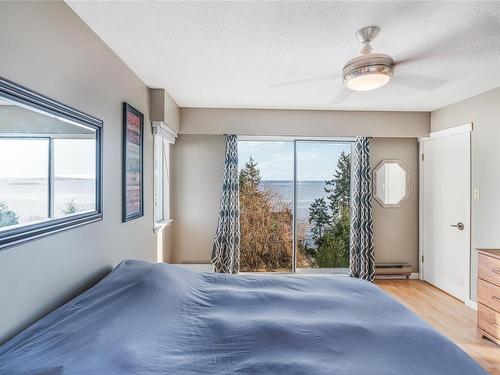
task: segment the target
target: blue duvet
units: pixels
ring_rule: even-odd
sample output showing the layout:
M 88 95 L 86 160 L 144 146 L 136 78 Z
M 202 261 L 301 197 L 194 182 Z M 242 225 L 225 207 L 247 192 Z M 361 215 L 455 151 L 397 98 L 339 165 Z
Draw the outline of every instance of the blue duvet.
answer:
M 483 370 L 465 353 L 371 283 L 345 277 L 325 276 L 235 276 L 219 274 L 197 273 L 171 265 L 150 263 L 128 260 L 121 263 L 99 284 L 36 323 L 0 347 L 0 374 L 142 374 L 323 374 L 334 375 L 378 374 L 382 375 L 485 374 Z

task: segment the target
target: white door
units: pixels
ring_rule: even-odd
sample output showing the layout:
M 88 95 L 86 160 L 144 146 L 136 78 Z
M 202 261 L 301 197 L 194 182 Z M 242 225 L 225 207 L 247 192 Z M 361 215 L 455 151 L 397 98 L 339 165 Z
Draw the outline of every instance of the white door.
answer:
M 463 301 L 469 299 L 470 235 L 470 136 L 471 124 L 431 134 L 431 138 L 421 141 L 421 150 L 424 156 L 421 162 L 422 215 L 423 237 L 423 279 Z

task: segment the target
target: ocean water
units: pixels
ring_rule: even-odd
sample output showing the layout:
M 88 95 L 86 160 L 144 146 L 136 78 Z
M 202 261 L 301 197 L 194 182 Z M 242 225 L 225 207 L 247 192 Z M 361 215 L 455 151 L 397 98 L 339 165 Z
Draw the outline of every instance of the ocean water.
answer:
M 47 218 L 48 208 L 48 183 L 47 178 L 0 178 L 0 202 L 6 204 L 9 210 L 13 211 L 18 215 L 20 223 L 27 223 Z M 56 217 L 64 216 L 64 211 L 67 207 L 68 203 L 73 202 L 80 212 L 95 210 L 95 179 L 72 178 L 56 177 L 54 183 L 54 213 Z
M 9 209 L 15 211 L 21 222 L 29 222 L 45 218 L 48 210 L 47 187 L 47 180 L 43 178 L 0 178 L 0 201 L 8 205 Z M 95 180 L 91 179 L 69 178 L 55 178 L 55 216 L 61 216 L 68 203 L 73 200 L 78 209 L 82 211 L 94 210 L 95 192 Z M 328 194 L 323 190 L 326 186 L 325 181 L 298 181 L 297 186 L 297 216 L 298 222 L 305 226 L 307 232 L 306 237 L 310 237 L 310 230 L 308 222 L 310 205 L 318 198 L 325 198 Z M 260 189 L 269 189 L 277 194 L 292 207 L 293 197 L 293 181 L 273 180 L 263 180 L 260 184 Z
M 326 198 L 328 194 L 324 189 L 327 186 L 325 181 L 299 181 L 297 184 L 297 215 L 299 220 L 304 219 L 308 219 L 309 215 L 309 208 L 316 198 Z M 292 208 L 293 196 L 293 181 L 269 180 L 263 180 L 260 184 L 260 189 L 270 189 L 280 195 L 285 201 L 289 202 Z
M 308 247 L 315 247 L 311 231 L 311 226 L 308 221 L 309 217 L 309 209 L 312 203 L 318 198 L 326 198 L 328 194 L 324 189 L 327 186 L 325 181 L 299 181 L 297 184 L 297 222 L 299 226 L 305 230 L 305 242 Z M 269 189 L 281 196 L 284 201 L 288 202 L 291 208 L 293 207 L 293 181 L 271 180 L 263 180 L 260 184 L 260 189 Z
M 309 208 L 316 198 L 325 198 L 329 194 L 325 192 L 326 185 L 325 181 L 297 181 L 297 215 L 299 219 L 309 217 Z M 260 189 L 270 189 L 280 195 L 285 201 L 289 202 L 291 207 L 293 200 L 293 181 L 267 180 L 269 181 L 260 181 Z

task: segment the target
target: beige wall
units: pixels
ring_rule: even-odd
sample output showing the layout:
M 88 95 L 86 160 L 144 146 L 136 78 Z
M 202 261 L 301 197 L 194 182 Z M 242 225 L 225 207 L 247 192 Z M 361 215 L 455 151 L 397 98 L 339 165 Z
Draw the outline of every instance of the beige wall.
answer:
M 499 166 L 500 156 L 499 142 L 500 138 L 500 88 L 498 88 L 432 112 L 431 117 L 431 124 L 432 132 L 468 123 L 473 123 L 472 142 L 472 188 L 480 188 L 480 200 L 472 200 L 472 229 L 471 233 L 472 243 L 471 268 L 471 296 L 475 301 L 476 291 L 477 265 L 477 248 L 500 248 L 500 193 L 500 170 Z
M 173 168 L 173 229 L 174 233 L 172 261 L 176 263 L 191 262 L 199 263 L 208 262 L 210 258 L 215 230 L 216 229 L 224 163 L 224 137 L 220 135 L 180 135 L 177 140 L 175 146 Z
M 209 262 L 213 238 L 216 229 L 223 165 L 224 141 L 220 134 L 233 133 L 241 135 L 278 136 L 335 137 L 359 135 L 363 136 L 384 137 L 372 140 L 373 162 L 377 163 L 383 158 L 397 158 L 403 160 L 412 171 L 412 196 L 400 209 L 384 209 L 374 204 L 374 210 L 377 262 L 409 262 L 414 271 L 418 271 L 418 170 L 417 166 L 418 150 L 416 138 L 428 136 L 430 129 L 430 114 L 423 112 L 320 111 L 293 110 L 181 108 L 181 135 L 176 144 L 174 156 L 174 219 L 173 262 Z
M 242 135 L 252 135 L 305 136 L 309 137 L 320 136 L 331 136 L 335 137 L 346 136 L 401 137 L 423 137 L 429 135 L 430 125 L 430 114 L 426 112 L 383 112 L 361 111 L 327 111 L 293 110 L 241 109 L 223 109 L 181 108 L 181 134 L 223 134 L 232 133 Z
M 150 89 L 150 120 L 156 122 L 156 121 L 165 123 L 173 130 L 178 133 L 180 129 L 180 110 L 177 104 L 165 89 Z
M 373 138 L 370 143 L 372 170 L 384 159 L 399 159 L 410 170 L 410 197 L 400 208 L 383 208 L 377 201 L 373 199 L 373 209 L 375 252 L 376 262 L 382 263 L 403 262 L 411 264 L 413 272 L 418 272 L 419 227 L 418 164 L 418 141 L 414 138 Z
M 217 215 L 221 189 L 224 158 L 224 138 L 220 135 L 188 135 L 184 134 L 179 136 L 175 148 L 175 157 L 173 177 L 174 193 L 174 252 L 173 261 L 177 263 L 188 262 L 209 262 L 217 223 Z M 400 208 L 383 208 L 374 201 L 374 222 L 376 258 L 380 262 L 407 262 L 411 264 L 414 272 L 418 270 L 418 150 L 416 138 L 379 138 L 371 140 L 372 165 L 376 165 L 383 159 L 400 159 L 410 169 L 412 177 L 410 199 Z
M 148 115 L 148 87 L 62 2 L 1 2 L 0 7 L 0 48 L 2 55 L 0 62 L 0 74 L 5 77 L 94 116 L 104 121 L 103 136 L 104 185 L 103 205 L 104 220 L 69 230 L 18 246 L 0 252 L 0 341 L 4 340 L 25 326 L 69 299 L 107 272 L 122 259 L 133 258 L 156 261 L 156 238 L 153 232 L 153 194 L 152 173 L 153 163 L 152 138 Z M 125 224 L 121 224 L 121 147 L 122 101 L 126 101 L 145 114 L 145 163 L 144 168 L 145 216 Z

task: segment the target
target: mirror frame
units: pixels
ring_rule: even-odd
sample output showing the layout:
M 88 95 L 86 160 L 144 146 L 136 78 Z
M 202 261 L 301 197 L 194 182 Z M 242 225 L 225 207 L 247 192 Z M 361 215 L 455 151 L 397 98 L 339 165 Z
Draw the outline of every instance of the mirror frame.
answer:
M 27 88 L 17 84 L 0 76 L 0 97 L 8 99 L 21 104 L 24 106 L 34 108 L 43 112 L 47 112 L 84 125 L 95 130 L 96 144 L 96 153 L 95 157 L 96 167 L 96 206 L 94 211 L 77 214 L 66 217 L 54 219 L 50 219 L 40 222 L 25 225 L 0 232 L 0 250 L 29 241 L 70 228 L 97 221 L 102 220 L 103 216 L 102 209 L 102 182 L 103 178 L 102 157 L 103 150 L 102 135 L 103 121 L 65 105 Z
M 375 200 L 384 208 L 398 208 L 402 206 L 406 202 L 410 196 L 410 171 L 400 160 L 396 159 L 384 159 L 375 167 L 372 173 L 373 177 L 373 184 L 372 195 Z M 403 170 L 405 174 L 405 182 L 406 192 L 404 196 L 397 203 L 393 204 L 389 204 L 384 202 L 377 196 L 376 191 L 377 181 L 376 172 L 387 164 L 398 164 Z

